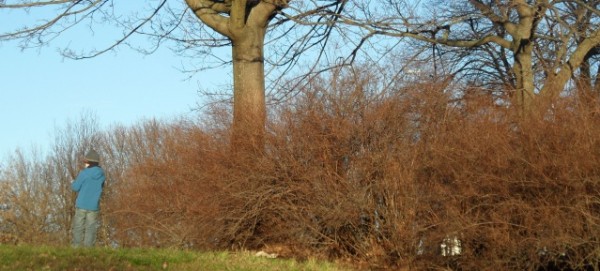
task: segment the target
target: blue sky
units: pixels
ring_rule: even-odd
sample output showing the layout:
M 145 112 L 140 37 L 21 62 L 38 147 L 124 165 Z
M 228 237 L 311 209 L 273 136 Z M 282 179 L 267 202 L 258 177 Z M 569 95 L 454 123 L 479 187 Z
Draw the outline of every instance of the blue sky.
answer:
M 4 45 L 0 49 L 0 90 L 0 122 L 3 127 L 0 137 L 0 154 L 11 152 L 18 147 L 26 149 L 33 145 L 42 147 L 52 142 L 52 133 L 56 126 L 61 126 L 69 120 L 76 120 L 82 113 L 91 112 L 104 127 L 113 124 L 130 124 L 143 119 L 156 118 L 163 119 L 190 113 L 200 101 L 198 79 L 185 80 L 185 75 L 177 69 L 181 60 L 165 49 L 155 55 L 145 56 L 132 52 L 120 52 L 86 60 L 63 60 L 59 54 L 49 50 L 39 53 L 32 51 L 20 52 L 17 48 Z M 213 80 L 215 85 L 219 84 L 218 80 Z
M 128 48 L 123 48 L 91 59 L 81 60 L 64 59 L 57 51 L 58 45 L 51 45 L 40 50 L 32 49 L 22 52 L 14 43 L 0 43 L 0 123 L 2 127 L 0 135 L 0 159 L 17 149 L 46 148 L 53 142 L 53 134 L 56 128 L 64 126 L 67 122 L 76 120 L 84 113 L 92 113 L 103 128 L 116 124 L 130 125 L 142 120 L 151 118 L 168 119 L 178 116 L 196 114 L 193 110 L 202 100 L 198 93 L 199 89 L 214 89 L 230 84 L 229 71 L 209 71 L 197 74 L 190 80 L 179 69 L 190 63 L 190 59 L 184 59 L 174 54 L 167 48 L 162 48 L 152 55 L 143 55 Z M 0 22 L 8 20 L 6 16 Z

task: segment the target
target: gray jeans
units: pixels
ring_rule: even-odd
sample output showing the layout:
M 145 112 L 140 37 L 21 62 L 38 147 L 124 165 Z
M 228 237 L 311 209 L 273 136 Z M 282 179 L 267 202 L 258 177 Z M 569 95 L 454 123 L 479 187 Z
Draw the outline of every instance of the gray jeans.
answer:
M 72 246 L 74 247 L 78 247 L 82 246 L 87 247 L 91 247 L 95 245 L 96 237 L 98 226 L 98 211 L 92 211 L 76 208 L 75 213 L 73 220 L 73 224 L 72 231 L 73 235 Z

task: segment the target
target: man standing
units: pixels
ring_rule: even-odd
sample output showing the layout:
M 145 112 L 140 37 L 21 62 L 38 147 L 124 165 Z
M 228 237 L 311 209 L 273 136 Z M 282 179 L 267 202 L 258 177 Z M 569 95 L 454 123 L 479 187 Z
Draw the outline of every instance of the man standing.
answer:
M 82 246 L 87 247 L 91 247 L 95 245 L 96 237 L 98 226 L 99 204 L 105 180 L 105 175 L 103 170 L 99 165 L 100 158 L 98 153 L 92 149 L 84 157 L 85 168 L 79 174 L 72 184 L 72 190 L 78 193 L 75 205 L 75 214 L 73 220 L 73 234 L 72 247 L 78 247 Z

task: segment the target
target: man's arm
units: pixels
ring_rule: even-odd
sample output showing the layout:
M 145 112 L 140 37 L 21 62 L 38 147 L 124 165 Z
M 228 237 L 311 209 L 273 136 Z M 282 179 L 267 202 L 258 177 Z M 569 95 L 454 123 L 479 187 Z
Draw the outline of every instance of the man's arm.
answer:
M 83 183 L 84 175 L 82 170 L 78 175 L 76 179 L 72 182 L 71 187 L 73 191 L 78 192 L 79 192 Z

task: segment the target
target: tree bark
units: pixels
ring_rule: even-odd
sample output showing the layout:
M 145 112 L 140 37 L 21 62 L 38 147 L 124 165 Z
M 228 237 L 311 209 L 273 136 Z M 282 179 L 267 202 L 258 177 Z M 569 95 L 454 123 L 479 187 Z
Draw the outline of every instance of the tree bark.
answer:
M 579 43 L 566 62 L 559 66 L 556 73 L 553 73 L 548 76 L 541 91 L 542 94 L 548 96 L 551 100 L 559 95 L 564 89 L 566 85 L 574 73 L 583 63 L 587 54 L 596 47 L 600 45 L 600 29 L 593 32 Z
M 266 118 L 265 91 L 264 68 L 264 53 L 263 53 L 265 30 L 264 28 L 246 28 L 245 32 L 233 42 L 233 46 L 232 50 L 233 56 L 234 98 L 233 129 L 233 133 L 232 138 L 233 148 L 251 149 L 262 148 Z
M 515 57 L 515 63 L 513 69 L 516 79 L 516 93 L 515 98 L 517 106 L 522 110 L 526 111 L 530 107 L 532 102 L 534 98 L 534 91 L 533 72 L 531 62 L 531 51 L 526 50 L 523 52 L 518 52 Z
M 258 2 L 245 0 L 218 1 L 210 0 L 186 0 L 187 4 L 201 21 L 222 35 L 230 39 L 232 44 L 234 95 L 234 106 L 231 143 L 234 150 L 248 150 L 259 151 L 263 148 L 266 118 L 265 89 L 264 62 L 264 41 L 269 21 L 278 8 L 286 7 L 288 1 L 262 1 Z
M 516 99 L 517 105 L 521 112 L 526 112 L 530 109 L 534 96 L 535 87 L 534 82 L 534 76 L 532 58 L 534 42 L 534 34 L 538 23 L 538 19 L 543 11 L 539 9 L 534 5 L 528 5 L 524 0 L 519 0 L 515 2 L 517 12 L 519 19 L 517 24 L 513 24 L 509 23 L 505 24 L 506 29 L 512 36 L 514 40 L 511 46 L 514 54 L 515 62 L 513 68 L 517 80 L 516 84 L 517 88 L 517 92 Z

